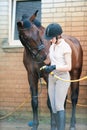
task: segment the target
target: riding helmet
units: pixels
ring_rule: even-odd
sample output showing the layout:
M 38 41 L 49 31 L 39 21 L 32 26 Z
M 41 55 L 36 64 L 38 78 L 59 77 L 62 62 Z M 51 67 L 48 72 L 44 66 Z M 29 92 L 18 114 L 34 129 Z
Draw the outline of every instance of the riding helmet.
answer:
M 44 34 L 45 39 L 50 40 L 54 37 L 58 37 L 57 36 L 62 34 L 63 31 L 61 26 L 59 24 L 55 23 L 52 23 L 48 25 L 45 31 L 45 36 Z

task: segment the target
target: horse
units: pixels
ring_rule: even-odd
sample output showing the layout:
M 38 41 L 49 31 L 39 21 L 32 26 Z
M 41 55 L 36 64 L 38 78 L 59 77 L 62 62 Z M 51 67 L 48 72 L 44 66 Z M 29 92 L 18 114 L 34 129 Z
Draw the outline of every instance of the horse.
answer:
M 19 38 L 21 42 L 24 47 L 24 49 L 23 62 L 27 72 L 29 85 L 30 85 L 31 97 L 31 103 L 33 114 L 33 123 L 32 130 L 37 130 L 38 128 L 39 123 L 38 114 L 38 97 L 39 99 L 38 90 L 38 81 L 41 77 L 42 78 L 46 81 L 47 85 L 47 89 L 48 87 L 48 73 L 47 73 L 42 69 L 41 71 L 40 68 L 45 65 L 44 61 L 47 57 L 48 52 L 49 54 L 49 49 L 50 45 L 48 40 L 44 39 L 44 35 L 45 29 L 36 18 L 37 14 L 38 11 L 36 11 L 31 17 L 26 20 L 23 21 L 21 20 L 17 22 L 17 26 L 19 35 Z M 82 48 L 79 41 L 74 37 L 66 35 L 63 34 L 62 36 L 64 39 L 70 46 L 72 50 L 72 68 L 70 72 L 71 80 L 79 79 L 82 71 L 83 55 L 83 53 Z M 75 114 L 76 116 L 76 106 L 78 101 L 79 89 L 79 82 L 71 82 L 71 94 L 72 110 L 70 126 L 70 130 L 75 130 L 76 119 Z M 47 104 L 50 111 L 51 119 L 51 130 L 56 130 L 56 126 L 50 103 L 49 96 L 48 94 L 47 96 Z M 65 108 L 66 106 L 66 100 L 65 102 Z

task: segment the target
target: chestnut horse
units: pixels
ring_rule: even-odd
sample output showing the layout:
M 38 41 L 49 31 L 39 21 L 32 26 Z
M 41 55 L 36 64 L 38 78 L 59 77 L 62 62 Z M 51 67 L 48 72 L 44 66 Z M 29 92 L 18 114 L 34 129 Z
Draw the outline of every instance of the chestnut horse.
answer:
M 38 80 L 42 77 L 46 82 L 48 88 L 48 74 L 43 70 L 40 71 L 40 68 L 45 65 L 44 62 L 44 61 L 46 58 L 49 51 L 50 44 L 43 38 L 44 34 L 45 28 L 41 25 L 39 21 L 35 19 L 35 18 L 37 14 L 37 10 L 31 17 L 30 19 L 26 19 L 23 21 L 21 21 L 17 22 L 17 25 L 19 34 L 19 38 L 21 42 L 24 47 L 24 51 L 23 60 L 24 65 L 27 71 L 29 84 L 30 85 L 31 95 L 31 102 L 33 113 L 33 123 L 32 130 L 37 130 L 38 128 L 39 123 L 38 116 Z M 82 49 L 80 44 L 78 40 L 72 36 L 62 35 L 62 36 L 65 40 L 70 46 L 72 50 L 72 70 L 70 71 L 71 79 L 79 79 L 81 74 L 82 69 L 83 55 Z M 72 130 L 72 129 L 74 130 L 75 128 L 76 120 L 75 116 L 76 110 L 76 105 L 78 101 L 79 89 L 79 82 L 72 82 L 71 85 L 71 94 L 72 108 L 72 112 L 70 128 Z M 53 113 L 52 112 L 49 99 L 49 97 L 48 95 L 47 101 L 48 107 L 50 111 L 51 115 L 51 130 L 56 130 L 56 127 Z

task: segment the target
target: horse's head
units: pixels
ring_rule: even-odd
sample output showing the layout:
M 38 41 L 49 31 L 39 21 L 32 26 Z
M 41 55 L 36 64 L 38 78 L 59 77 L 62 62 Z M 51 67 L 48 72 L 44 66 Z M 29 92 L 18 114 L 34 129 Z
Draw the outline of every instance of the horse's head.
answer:
M 33 23 L 28 20 L 30 19 L 27 19 L 17 22 L 17 25 L 19 34 L 19 38 L 21 42 L 25 48 L 26 49 L 28 50 L 32 57 L 34 59 L 39 62 L 41 62 L 45 60 L 46 56 L 45 48 L 44 44 L 42 40 L 42 37 L 40 31 Z

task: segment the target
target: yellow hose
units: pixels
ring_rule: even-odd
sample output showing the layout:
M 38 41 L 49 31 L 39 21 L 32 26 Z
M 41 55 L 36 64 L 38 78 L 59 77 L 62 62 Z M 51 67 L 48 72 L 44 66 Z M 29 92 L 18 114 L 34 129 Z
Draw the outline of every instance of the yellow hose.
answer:
M 53 71 L 50 73 L 50 74 L 54 76 L 56 78 L 63 81 L 68 82 L 77 82 L 87 79 L 87 76 L 85 76 L 82 78 L 74 80 L 67 80 L 63 79 L 56 75 L 55 75 Z M 44 70 L 46 68 L 46 64 L 44 67 L 43 65 L 40 69 L 40 70 Z
M 87 108 L 87 105 L 79 104 L 78 102 L 77 106 Z M 67 99 L 67 102 L 71 104 L 72 102 L 71 101 Z
M 24 102 L 17 107 L 14 111 L 9 113 L 2 117 L 0 117 L 0 120 L 7 118 L 9 116 L 10 116 L 22 107 L 23 107 L 26 102 L 28 101 L 29 97 L 24 101 Z M 53 72 L 49 73 L 54 76 L 56 78 L 63 81 L 68 82 L 77 82 L 87 79 L 87 76 L 85 76 L 82 78 L 74 80 L 67 80 L 63 79 L 56 75 L 55 76 Z M 87 105 L 77 104 L 77 106 L 87 108 Z M 69 100 L 66 101 L 69 103 L 71 103 L 71 101 Z M 43 68 L 40 68 L 41 71 Z M 44 84 L 46 84 L 45 82 Z M 45 69 L 45 66 L 44 67 Z
M 4 119 L 12 115 L 13 114 L 22 107 L 23 107 L 25 103 L 29 100 L 29 97 L 21 104 L 12 112 L 10 112 L 4 116 L 0 117 L 0 120 Z M 87 108 L 87 105 L 77 104 L 77 106 Z M 71 104 L 71 101 L 67 99 L 67 102 Z M 45 83 L 44 82 L 44 84 L 45 84 Z
M 25 103 L 29 100 L 29 96 L 25 101 L 18 106 L 13 112 L 10 112 L 4 116 L 0 117 L 0 120 L 4 119 L 10 116 L 22 107 L 23 107 Z
M 82 78 L 74 80 L 67 80 L 63 79 L 56 75 L 52 72 L 50 74 L 52 75 L 56 78 L 63 81 L 68 82 L 77 82 L 87 79 L 87 76 L 85 76 Z

